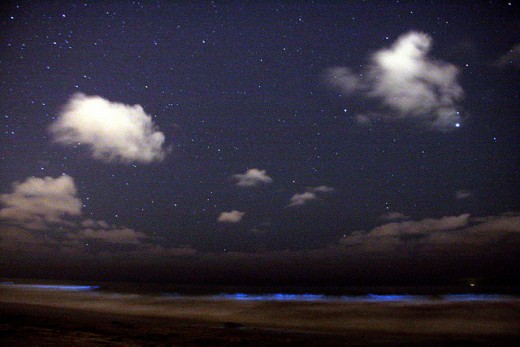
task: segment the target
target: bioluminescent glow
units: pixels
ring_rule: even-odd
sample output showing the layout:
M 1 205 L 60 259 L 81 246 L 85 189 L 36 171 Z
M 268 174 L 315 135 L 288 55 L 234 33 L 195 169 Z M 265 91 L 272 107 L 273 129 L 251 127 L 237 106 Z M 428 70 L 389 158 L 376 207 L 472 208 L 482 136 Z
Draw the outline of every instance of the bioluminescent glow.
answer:
M 362 298 L 365 299 L 360 301 L 362 301 L 367 300 L 365 301 L 386 302 L 403 302 L 416 301 L 424 298 L 420 296 L 409 295 L 403 294 L 399 295 L 397 294 L 385 295 L 369 294 L 365 297 Z
M 328 299 L 325 295 L 315 294 L 287 294 L 283 293 L 263 294 L 255 294 L 237 293 L 232 294 L 221 294 L 214 297 L 220 299 L 236 300 L 253 301 L 320 301 Z
M 514 300 L 516 297 L 506 295 L 492 294 L 449 294 L 451 295 L 446 295 L 442 297 L 444 300 L 452 302 L 480 301 L 493 301 Z
M 83 291 L 91 291 L 96 290 L 100 288 L 99 286 L 81 285 L 61 285 L 39 284 L 13 284 L 15 283 L 0 283 L 1 286 L 9 286 L 10 288 L 29 289 L 47 290 L 56 291 L 76 291 L 74 292 Z
M 211 296 L 210 298 L 218 300 L 253 301 L 294 301 L 317 302 L 336 302 L 355 303 L 359 302 L 376 303 L 430 303 L 453 302 L 480 301 L 504 301 L 518 299 L 512 296 L 496 294 L 450 294 L 439 296 L 418 295 L 400 294 L 373 294 L 354 296 L 329 296 L 321 294 L 295 294 L 281 293 L 259 294 L 236 293 L 230 294 L 222 293 L 222 294 Z

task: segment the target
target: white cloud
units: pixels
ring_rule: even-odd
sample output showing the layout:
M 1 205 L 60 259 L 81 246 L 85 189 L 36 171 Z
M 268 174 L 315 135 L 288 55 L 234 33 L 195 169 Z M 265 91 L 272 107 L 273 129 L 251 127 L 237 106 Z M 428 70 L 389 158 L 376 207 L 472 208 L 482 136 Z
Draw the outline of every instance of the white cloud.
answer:
M 70 223 L 63 219 L 64 215 L 76 216 L 81 215 L 82 202 L 76 197 L 77 191 L 72 177 L 64 175 L 57 178 L 47 177 L 43 178 L 38 178 L 32 177 L 21 183 L 15 182 L 13 185 L 12 193 L 0 195 L 0 201 L 4 207 L 0 211 L 0 218 L 29 229 L 47 229 L 48 223 L 65 224 Z
M 69 233 L 68 236 L 70 239 L 79 240 L 100 240 L 108 243 L 123 244 L 140 244 L 141 240 L 148 239 L 147 235 L 129 228 L 125 228 L 103 229 L 96 230 L 88 228 L 74 233 Z
M 241 212 L 236 210 L 233 210 L 229 212 L 222 212 L 219 216 L 217 220 L 218 222 L 223 223 L 238 223 L 241 221 L 245 214 L 245 212 Z
M 316 187 L 310 187 L 303 193 L 299 193 L 295 194 L 291 197 L 290 202 L 287 206 L 288 207 L 302 206 L 306 204 L 311 201 L 319 199 L 319 194 L 330 193 L 334 191 L 334 188 L 323 185 Z
M 243 174 L 236 174 L 232 177 L 237 181 L 236 185 L 240 187 L 252 187 L 257 186 L 261 184 L 268 184 L 273 182 L 273 179 L 267 175 L 265 170 L 261 170 L 254 168 L 248 170 Z
M 109 101 L 98 96 L 87 96 L 78 92 L 69 100 L 59 118 L 49 128 L 56 142 L 65 145 L 83 144 L 89 146 L 94 158 L 107 162 L 115 162 L 119 161 L 125 163 L 135 162 L 148 163 L 162 160 L 165 156 L 167 151 L 163 148 L 165 137 L 163 133 L 157 130 L 150 115 L 146 114 L 140 105 L 129 105 Z
M 311 192 L 306 192 L 302 193 L 299 193 L 295 194 L 291 197 L 289 205 L 287 207 L 301 206 L 304 205 L 310 201 L 312 201 L 318 199 L 317 195 L 315 193 Z
M 383 120 L 415 120 L 423 123 L 434 129 L 445 130 L 460 126 L 462 118 L 456 104 L 463 97 L 463 91 L 457 80 L 459 70 L 454 65 L 428 57 L 432 41 L 430 36 L 426 34 L 412 31 L 399 37 L 391 47 L 382 49 L 373 54 L 366 70 L 361 75 L 365 77 L 362 81 L 347 68 L 334 67 L 326 72 L 326 77 L 331 86 L 338 88 L 344 93 L 352 95 L 359 92 L 363 98 L 374 98 L 380 101 L 379 108 L 383 107 L 389 110 Z M 364 112 L 362 117 L 357 119 L 366 125 L 372 112 Z

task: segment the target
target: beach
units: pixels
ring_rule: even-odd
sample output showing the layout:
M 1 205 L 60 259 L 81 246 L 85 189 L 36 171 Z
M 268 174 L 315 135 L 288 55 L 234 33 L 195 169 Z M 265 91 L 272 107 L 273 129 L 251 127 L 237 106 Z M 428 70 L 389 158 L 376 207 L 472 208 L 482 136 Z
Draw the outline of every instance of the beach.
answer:
M 226 297 L 201 296 L 197 297 L 124 294 L 93 291 L 63 291 L 4 287 L 0 288 L 0 344 L 5 346 L 66 345 L 98 346 L 103 345 L 136 346 L 147 345 L 170 346 L 255 346 L 278 345 L 309 346 L 426 345 L 434 346 L 455 345 L 513 346 L 520 344 L 520 301 L 507 299 L 404 302 L 400 300 L 385 302 L 314 300 L 239 300 Z

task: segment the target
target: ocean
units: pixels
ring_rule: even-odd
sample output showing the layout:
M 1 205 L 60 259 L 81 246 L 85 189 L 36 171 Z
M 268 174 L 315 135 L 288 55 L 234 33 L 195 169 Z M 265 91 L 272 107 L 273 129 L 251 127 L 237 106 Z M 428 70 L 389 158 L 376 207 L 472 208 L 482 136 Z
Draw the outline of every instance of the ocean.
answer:
M 50 316 L 54 316 L 54 337 L 59 336 L 72 320 L 79 321 L 71 336 L 84 326 L 93 326 L 88 334 L 100 331 L 96 324 L 104 319 L 105 335 L 122 334 L 119 321 L 129 321 L 145 335 L 153 328 L 157 330 L 158 322 L 162 324 L 157 336 L 179 336 L 180 326 L 192 329 L 211 326 L 241 329 L 240 333 L 258 337 L 266 332 L 318 334 L 331 337 L 339 341 L 377 336 L 377 342 L 389 338 L 411 341 L 420 338 L 449 340 L 462 337 L 471 341 L 520 341 L 520 297 L 515 288 L 501 288 L 469 286 L 441 287 L 251 287 L 229 286 L 200 286 L 130 283 L 98 283 L 22 280 L 5 280 L 0 285 L 0 310 L 3 303 L 9 310 L 10 317 L 31 316 L 39 317 L 30 329 L 17 323 L 5 322 L 5 331 L 28 331 L 36 325 L 42 332 L 39 336 L 48 333 L 41 326 Z M 135 335 L 136 328 L 124 331 L 125 338 Z M 208 332 L 210 336 L 222 334 L 221 330 Z M 84 316 L 94 317 L 85 325 Z M 198 336 L 201 332 L 197 329 L 191 336 Z M 115 319 L 107 317 L 127 317 Z

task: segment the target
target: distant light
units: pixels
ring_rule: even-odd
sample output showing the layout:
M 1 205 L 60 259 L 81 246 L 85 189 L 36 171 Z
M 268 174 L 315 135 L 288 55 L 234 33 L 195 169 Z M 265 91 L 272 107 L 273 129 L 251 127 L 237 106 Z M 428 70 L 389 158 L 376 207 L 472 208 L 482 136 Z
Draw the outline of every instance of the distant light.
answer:
M 455 123 L 455 127 L 459 128 L 460 127 L 460 123 Z

